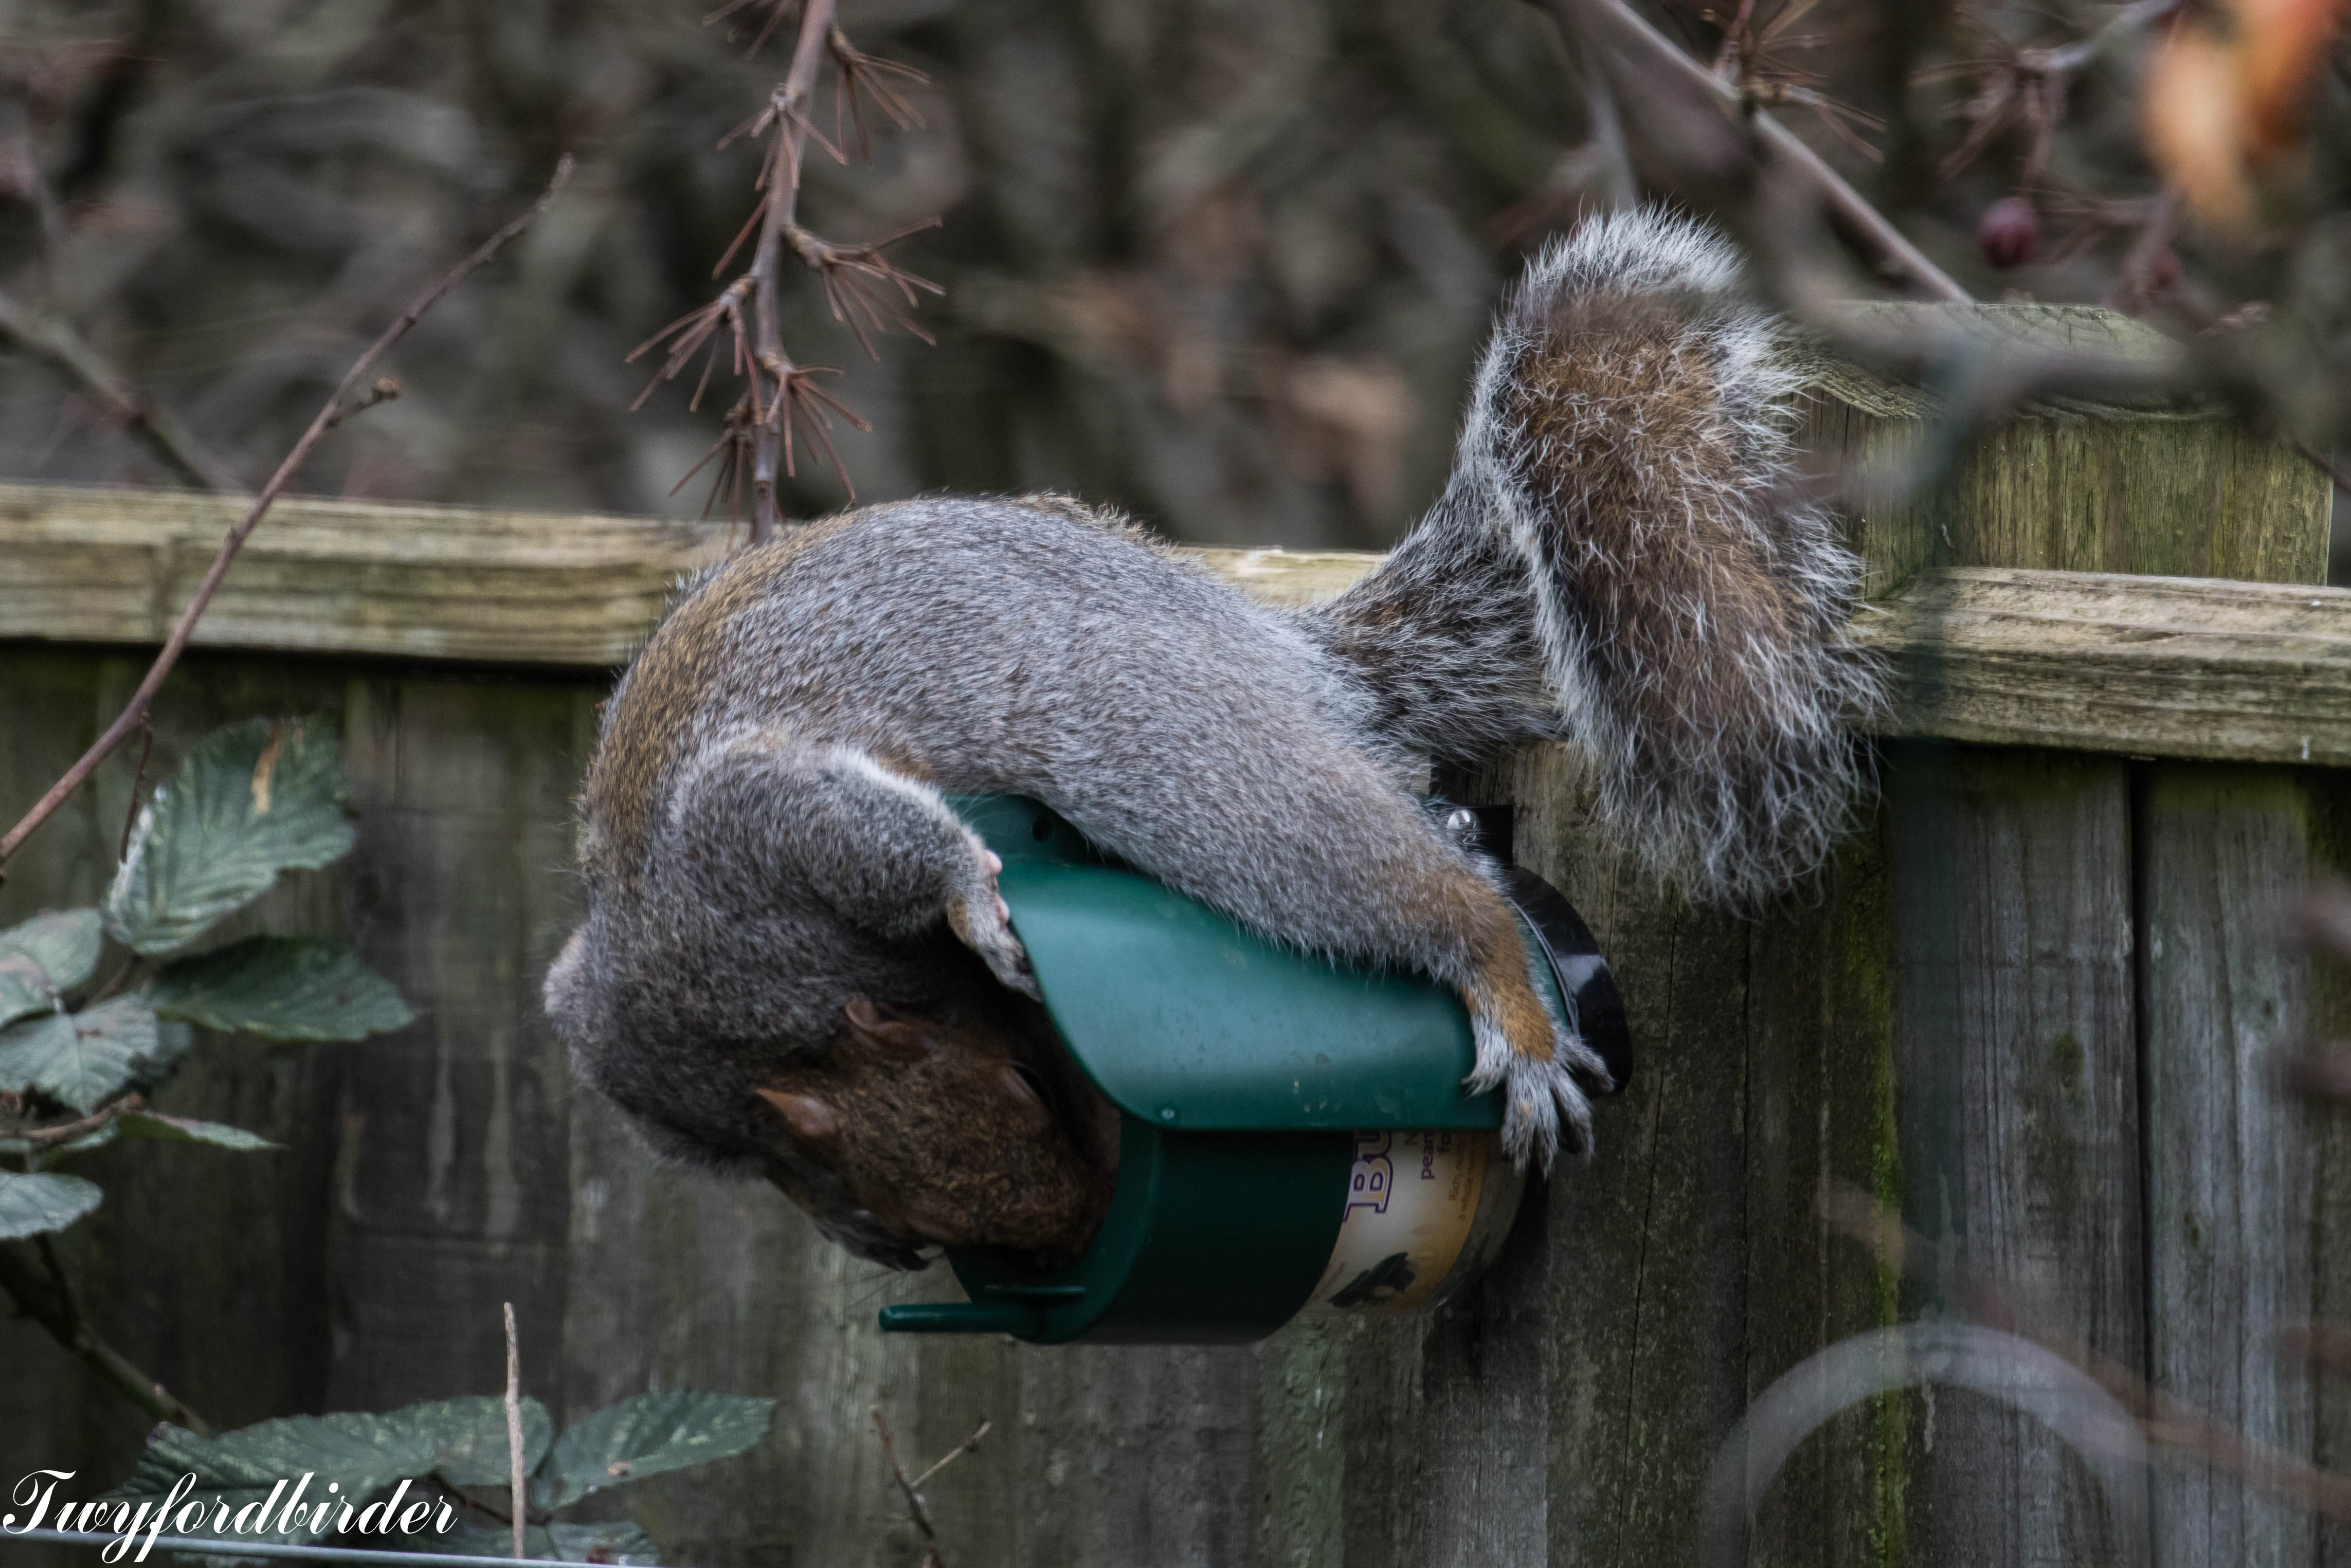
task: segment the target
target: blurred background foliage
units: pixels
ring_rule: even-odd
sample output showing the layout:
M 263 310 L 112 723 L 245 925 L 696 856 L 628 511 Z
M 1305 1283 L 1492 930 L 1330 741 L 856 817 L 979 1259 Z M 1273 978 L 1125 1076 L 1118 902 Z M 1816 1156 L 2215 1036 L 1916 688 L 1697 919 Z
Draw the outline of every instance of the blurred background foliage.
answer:
M 1631 160 L 1548 10 L 1499 0 L 848 0 L 841 22 L 861 48 L 928 73 L 907 95 L 923 123 L 901 131 L 869 111 L 870 163 L 823 86 L 813 122 L 851 156 L 810 155 L 801 213 L 813 230 L 852 243 L 942 217 L 890 255 L 946 290 L 917 313 L 935 347 L 893 327 L 866 357 L 810 272 L 787 277 L 785 342 L 873 427 L 833 433 L 861 499 L 932 489 L 1066 489 L 1120 503 L 1184 540 L 1368 547 L 1392 540 L 1439 483 L 1478 340 L 1521 253 L 1589 207 L 1622 198 L 1677 154 L 1625 107 L 1651 151 Z M 512 253 L 430 316 L 395 358 L 407 395 L 338 432 L 303 482 L 324 495 L 639 513 L 699 511 L 709 473 L 670 493 L 715 438 L 731 388 L 689 411 L 691 374 L 630 411 L 653 367 L 629 350 L 716 293 L 713 268 L 752 208 L 753 144 L 718 142 L 765 101 L 792 37 L 789 18 L 757 60 L 702 16 L 713 0 L 0 0 L 0 288 L 72 324 L 247 485 L 257 484 L 352 356 L 413 288 L 534 193 L 563 151 L 580 160 L 573 187 Z M 2315 133 L 2297 143 L 2287 243 L 2201 245 L 2166 206 L 2143 142 L 2139 87 L 2155 29 L 2120 30 L 2043 98 L 2018 54 L 2096 37 L 2115 6 L 1798 1 L 1750 7 L 1731 71 L 1978 296 L 2121 301 L 2191 337 L 2250 301 L 2304 300 L 2277 374 L 2330 432 L 2343 391 L 2323 372 L 2351 336 L 2340 66 L 2317 73 Z M 51 367 L 0 355 L 0 473 L 16 479 L 175 482 L 169 472 Z M 1727 19 L 1691 3 L 1649 14 L 1703 60 L 1720 63 Z M 803 454 L 787 503 L 800 516 L 841 504 L 837 477 Z

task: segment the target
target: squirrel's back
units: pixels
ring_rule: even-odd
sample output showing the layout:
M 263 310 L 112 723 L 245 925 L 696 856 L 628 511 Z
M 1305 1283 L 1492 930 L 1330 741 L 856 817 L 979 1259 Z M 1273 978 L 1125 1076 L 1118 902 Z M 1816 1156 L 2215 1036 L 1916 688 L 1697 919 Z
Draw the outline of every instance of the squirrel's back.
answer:
M 585 790 L 582 859 L 591 883 L 634 874 L 656 815 L 695 758 L 746 727 L 780 727 L 808 744 L 855 746 L 898 772 L 950 791 L 1053 793 L 1054 781 L 1180 744 L 1184 732 L 1230 722 L 1232 752 L 1271 743 L 1301 716 L 1319 716 L 1351 732 L 1357 698 L 1322 649 L 1288 617 L 1256 603 L 1118 517 L 1053 496 L 1016 497 L 938 497 L 880 505 L 804 526 L 727 562 L 684 591 L 613 694 Z M 1288 716 L 1252 727 L 1252 709 Z

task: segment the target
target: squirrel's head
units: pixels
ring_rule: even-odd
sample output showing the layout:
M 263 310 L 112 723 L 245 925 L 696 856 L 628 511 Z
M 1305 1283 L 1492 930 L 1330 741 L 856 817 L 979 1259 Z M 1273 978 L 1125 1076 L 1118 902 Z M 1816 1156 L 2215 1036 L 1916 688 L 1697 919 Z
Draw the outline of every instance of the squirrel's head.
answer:
M 770 1075 L 755 1089 L 790 1150 L 769 1176 L 805 1207 L 810 1199 L 796 1188 L 810 1168 L 831 1175 L 884 1230 L 912 1245 L 1000 1246 L 1061 1263 L 1083 1249 L 1106 1212 L 1115 1162 L 1116 1115 L 1055 1051 L 1006 1010 L 991 1018 L 890 1004 L 859 995 L 842 1009 L 842 1031 L 824 1056 Z
M 547 978 L 546 1004 L 581 1077 L 624 1110 L 659 1154 L 704 1169 L 768 1179 L 814 1218 L 822 1233 L 862 1258 L 903 1269 L 920 1269 L 935 1246 L 1002 1246 L 1058 1264 L 1082 1251 L 1106 1212 L 1116 1166 L 1116 1114 L 1070 1061 L 1041 1007 L 999 986 L 967 951 L 950 941 L 910 946 L 901 965 L 873 967 L 852 986 L 806 980 L 789 987 L 793 1004 L 742 1012 L 695 1004 L 664 981 L 672 964 L 641 965 L 611 948 L 594 916 L 572 936 Z

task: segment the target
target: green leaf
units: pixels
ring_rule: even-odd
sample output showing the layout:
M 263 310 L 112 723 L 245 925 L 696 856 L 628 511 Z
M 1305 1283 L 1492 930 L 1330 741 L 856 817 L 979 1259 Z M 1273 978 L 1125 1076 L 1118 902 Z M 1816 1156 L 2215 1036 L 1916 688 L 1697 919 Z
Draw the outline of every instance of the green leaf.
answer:
M 559 1438 L 532 1485 L 531 1504 L 542 1510 L 559 1509 L 592 1492 L 647 1476 L 737 1455 L 766 1438 L 776 1400 L 684 1389 L 641 1394 L 610 1406 L 573 1424 Z
M 46 914 L 0 934 L 0 1025 L 58 1007 L 57 995 L 87 979 L 97 965 L 102 946 L 98 910 L 88 909 Z
M 99 1186 L 78 1176 L 47 1174 L 22 1174 L 0 1170 L 0 1240 L 19 1239 L 63 1229 L 100 1205 L 102 1195 Z
M 137 1139 L 201 1143 L 240 1152 L 278 1148 L 282 1145 L 246 1130 L 223 1124 L 169 1116 L 148 1110 L 120 1113 L 111 1124 L 119 1126 L 123 1135 Z
M 0 1029 L 0 1091 L 37 1090 L 79 1112 L 89 1113 L 130 1082 L 141 1068 L 170 1059 L 172 1044 L 160 1034 L 155 1015 L 143 998 L 125 996 L 75 1014 L 56 1014 Z
M 248 1034 L 270 1040 L 352 1040 L 408 1025 L 414 1018 L 396 989 L 341 945 L 324 939 L 260 936 L 166 966 L 147 996 L 159 1013 L 217 1030 Z
M 206 1437 L 164 1424 L 154 1428 L 131 1480 L 106 1499 L 136 1502 L 161 1499 L 185 1475 L 196 1478 L 190 1498 L 223 1497 L 234 1506 L 260 1498 L 279 1479 L 291 1484 L 308 1471 L 314 1476 L 303 1498 L 308 1506 L 333 1495 L 359 1504 L 382 1494 L 402 1479 L 419 1479 L 438 1468 L 458 1484 L 501 1484 L 508 1475 L 504 1405 L 498 1397 L 475 1396 L 417 1405 L 381 1414 L 346 1413 L 282 1418 Z M 523 1401 L 527 1466 L 538 1463 L 548 1450 L 553 1422 L 543 1406 L 529 1398 Z M 253 1535 L 256 1540 L 312 1539 L 298 1521 L 294 1529 Z M 406 1542 L 431 1550 L 423 1537 L 408 1537 Z M 327 1482 L 336 1482 L 339 1493 L 327 1493 Z
M 352 844 L 338 740 L 330 726 L 322 721 L 256 719 L 215 732 L 196 748 L 142 809 L 132 831 L 129 852 L 103 903 L 106 932 L 142 955 L 165 955 L 184 948 L 214 922 L 261 895 L 283 869 L 322 866 L 342 856 Z
M 412 1407 L 402 1415 L 427 1414 L 436 1447 L 434 1468 L 454 1485 L 506 1487 L 510 1480 L 510 1460 L 503 1400 L 494 1396 L 476 1396 Z M 553 1434 L 553 1420 L 545 1406 L 533 1397 L 521 1400 L 524 1432 L 524 1460 L 526 1474 L 538 1468 L 549 1453 Z

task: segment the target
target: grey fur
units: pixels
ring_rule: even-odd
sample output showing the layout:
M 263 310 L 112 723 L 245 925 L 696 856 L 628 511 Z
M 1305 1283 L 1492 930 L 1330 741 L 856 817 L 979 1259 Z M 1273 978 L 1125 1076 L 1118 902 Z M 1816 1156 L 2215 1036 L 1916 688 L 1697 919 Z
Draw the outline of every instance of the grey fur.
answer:
M 587 800 L 581 843 L 590 913 L 548 980 L 548 1005 L 584 1077 L 632 1112 L 661 1148 L 705 1164 L 747 1172 L 790 1160 L 749 1089 L 783 1063 L 827 1050 L 850 997 L 977 1012 L 998 983 L 1025 984 L 1018 946 L 1000 925 L 983 852 L 938 801 L 940 791 L 1026 793 L 1054 808 L 1105 848 L 1249 925 L 1306 951 L 1416 969 L 1461 988 L 1474 980 L 1462 922 L 1401 892 L 1494 874 L 1437 829 L 1413 793 L 1432 757 L 1468 762 L 1532 739 L 1569 737 L 1600 758 L 1608 809 L 1701 890 L 1746 894 L 1786 881 L 1821 855 L 1855 784 L 1839 717 L 1868 679 L 1838 642 L 1854 570 L 1816 517 L 1765 504 L 1785 469 L 1785 382 L 1771 366 L 1766 324 L 1735 299 L 1729 247 L 1694 226 L 1651 215 L 1593 226 L 1533 267 L 1482 366 L 1455 479 L 1425 522 L 1374 576 L 1327 606 L 1290 614 L 1259 606 L 1123 524 L 1061 499 L 931 498 L 871 508 L 812 526 L 691 586 L 613 697 Z M 1750 499 L 1683 488 L 1680 505 L 1737 507 L 1813 601 L 1802 647 L 1738 650 L 1721 679 L 1745 673 L 1792 710 L 1745 734 L 1627 735 L 1642 706 L 1617 700 L 1576 600 L 1575 525 L 1543 481 L 1576 466 L 1523 448 L 1504 396 L 1539 336 L 1528 324 L 1563 299 L 1625 292 L 1650 304 L 1667 298 L 1713 346 L 1723 431 L 1756 471 Z M 1548 1163 L 1559 1140 L 1589 1145 L 1585 1081 L 1605 1081 L 1597 1058 L 1563 1032 L 1550 1063 L 1517 1055 L 1482 1021 L 1474 1083 L 1506 1087 L 1510 1152 Z M 914 1249 L 802 1168 L 827 1232 L 862 1254 L 904 1264 Z M 1638 407 L 1594 412 L 1586 460 L 1651 464 L 1670 474 L 1676 455 L 1643 449 Z M 1705 605 L 1656 604 L 1659 616 L 1704 616 Z

